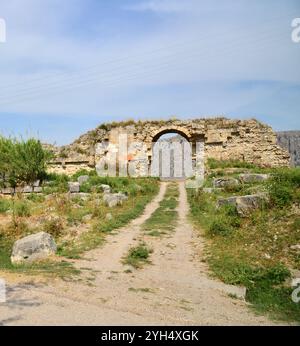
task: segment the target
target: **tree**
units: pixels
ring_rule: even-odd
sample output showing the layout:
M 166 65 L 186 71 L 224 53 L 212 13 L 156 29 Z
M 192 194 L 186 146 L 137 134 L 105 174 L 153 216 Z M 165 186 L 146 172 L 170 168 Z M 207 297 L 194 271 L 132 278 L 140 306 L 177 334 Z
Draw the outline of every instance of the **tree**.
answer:
M 13 188 L 12 192 L 13 204 L 13 223 L 16 228 L 17 224 L 15 216 L 15 192 L 18 185 L 22 186 L 27 184 L 33 186 L 35 181 L 44 179 L 46 172 L 46 168 L 48 163 L 52 157 L 52 153 L 44 149 L 40 141 L 33 138 L 26 140 L 19 140 L 0 136 L 0 178 L 1 176 L 0 184 L 5 185 L 8 183 L 11 188 Z
M 4 182 L 8 182 L 10 186 L 14 188 L 18 185 L 22 185 L 26 184 L 33 185 L 36 180 L 45 178 L 46 173 L 46 168 L 48 163 L 52 157 L 52 153 L 44 149 L 40 141 L 33 138 L 26 140 L 19 140 L 10 138 L 0 137 L 0 173 Z
M 40 141 L 32 138 L 25 141 L 23 140 L 15 142 L 15 150 L 13 158 L 13 164 L 15 167 L 17 174 L 16 173 L 17 180 L 19 184 L 24 184 L 33 185 L 36 180 L 43 180 L 46 174 L 46 168 L 48 163 L 52 157 L 52 153 L 44 149 Z
M 13 139 L 0 136 L 0 165 L 1 185 L 4 186 L 8 182 L 11 187 L 15 188 L 17 184 L 15 165 L 12 164 L 12 159 L 15 155 L 15 144 Z

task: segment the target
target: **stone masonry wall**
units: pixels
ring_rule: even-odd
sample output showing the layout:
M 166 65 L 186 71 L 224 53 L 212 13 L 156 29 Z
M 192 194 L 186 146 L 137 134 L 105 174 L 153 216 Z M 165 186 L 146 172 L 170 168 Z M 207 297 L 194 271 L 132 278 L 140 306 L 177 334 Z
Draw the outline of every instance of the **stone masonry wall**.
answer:
M 255 120 L 232 120 L 224 118 L 207 118 L 203 119 L 183 120 L 172 119 L 165 121 L 131 121 L 118 123 L 104 124 L 80 137 L 70 145 L 53 149 L 57 158 L 52 162 L 52 170 L 71 174 L 82 168 L 95 168 L 96 164 L 107 156 L 110 148 L 114 151 L 119 151 L 119 136 L 127 134 L 128 162 L 136 162 L 144 170 L 145 165 L 150 164 L 152 159 L 152 144 L 163 134 L 170 132 L 177 132 L 193 144 L 193 159 L 195 159 L 196 143 L 203 149 L 205 160 L 212 158 L 223 160 L 235 159 L 252 163 L 262 166 L 270 167 L 289 166 L 290 162 L 290 156 L 286 150 L 277 145 L 277 137 L 272 128 Z M 198 167 L 200 171 L 204 167 Z

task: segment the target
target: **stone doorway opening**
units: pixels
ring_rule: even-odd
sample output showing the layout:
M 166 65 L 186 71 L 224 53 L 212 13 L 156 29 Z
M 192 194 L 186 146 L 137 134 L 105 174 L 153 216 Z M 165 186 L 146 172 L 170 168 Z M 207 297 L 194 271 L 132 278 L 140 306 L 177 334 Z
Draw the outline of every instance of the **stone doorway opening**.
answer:
M 151 164 L 152 176 L 158 177 L 162 180 L 185 180 L 193 175 L 193 166 L 192 153 L 193 147 L 188 138 L 185 134 L 174 130 L 165 130 L 156 135 L 153 139 L 152 144 L 152 160 Z

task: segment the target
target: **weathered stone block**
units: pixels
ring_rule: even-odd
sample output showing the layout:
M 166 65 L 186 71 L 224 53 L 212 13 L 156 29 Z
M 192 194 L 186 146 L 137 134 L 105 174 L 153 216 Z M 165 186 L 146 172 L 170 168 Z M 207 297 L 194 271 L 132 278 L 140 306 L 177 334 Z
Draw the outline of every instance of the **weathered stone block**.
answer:
M 217 207 L 219 208 L 226 205 L 231 205 L 236 206 L 237 202 L 237 197 L 231 197 L 227 198 L 222 198 L 217 201 Z
M 237 179 L 233 178 L 225 178 L 221 177 L 223 178 L 215 178 L 213 182 L 213 184 L 214 188 L 218 188 L 231 187 L 237 186 L 239 185 L 239 181 Z
M 105 184 L 101 184 L 100 187 L 104 193 L 110 193 L 111 191 L 111 187 L 110 186 Z
M 70 194 L 71 193 L 79 193 L 80 189 L 80 184 L 77 182 L 69 182 L 68 185 Z
M 107 206 L 112 207 L 116 207 L 114 206 L 120 205 L 124 202 L 123 201 L 127 200 L 128 198 L 125 194 L 119 193 L 112 194 L 108 193 L 107 193 L 103 195 L 103 200 Z
M 262 207 L 265 202 L 266 204 L 267 198 L 264 194 L 258 194 L 256 195 L 238 196 L 220 199 L 219 199 L 217 203 L 217 207 L 220 207 L 226 205 L 231 205 L 236 207 L 238 213 L 241 217 L 245 217 L 249 216 L 250 213 Z
M 262 182 L 267 180 L 271 177 L 270 176 L 269 174 L 252 174 L 248 173 L 250 174 L 240 174 L 239 177 L 240 181 L 244 183 L 249 183 Z
M 33 192 L 33 188 L 30 186 L 25 186 L 22 190 L 23 193 L 32 193 Z
M 55 253 L 57 249 L 55 242 L 53 238 L 50 234 L 43 232 L 38 233 L 30 235 L 15 242 L 13 246 L 13 249 L 11 257 L 11 263 L 16 264 L 26 262 L 30 263 L 36 261 L 45 259 Z
M 5 188 L 2 189 L 2 194 L 7 195 L 13 194 L 14 193 L 14 189 L 9 187 Z

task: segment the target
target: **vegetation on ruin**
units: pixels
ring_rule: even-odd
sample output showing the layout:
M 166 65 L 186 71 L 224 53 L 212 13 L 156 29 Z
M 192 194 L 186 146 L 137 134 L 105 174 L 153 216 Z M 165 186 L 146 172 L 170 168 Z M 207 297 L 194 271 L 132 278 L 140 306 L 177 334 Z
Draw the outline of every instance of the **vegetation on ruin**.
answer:
M 211 268 L 212 273 L 227 284 L 242 285 L 247 288 L 246 299 L 256 311 L 267 314 L 271 317 L 289 321 L 300 321 L 300 305 L 293 302 L 291 298 L 292 290 L 290 280 L 293 271 L 299 269 L 300 259 L 300 254 L 293 246 L 300 243 L 300 169 L 274 169 L 270 180 L 264 183 L 242 184 L 233 190 L 215 191 L 211 193 L 204 193 L 202 189 L 197 190 L 189 189 L 188 194 L 191 210 L 191 216 L 195 224 L 207 239 L 206 252 L 206 260 Z M 246 218 L 241 218 L 238 214 L 235 207 L 230 206 L 216 208 L 217 198 L 247 194 L 252 191 L 260 191 L 267 192 L 269 196 L 269 202 Z M 228 167 L 228 162 L 224 166 Z

